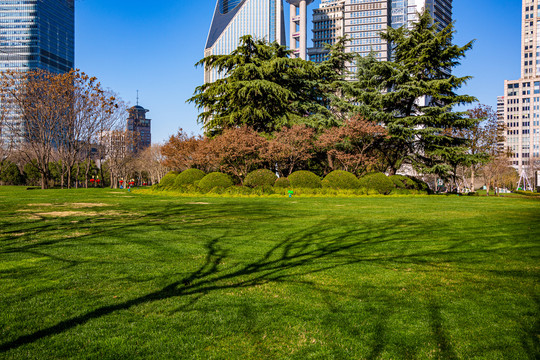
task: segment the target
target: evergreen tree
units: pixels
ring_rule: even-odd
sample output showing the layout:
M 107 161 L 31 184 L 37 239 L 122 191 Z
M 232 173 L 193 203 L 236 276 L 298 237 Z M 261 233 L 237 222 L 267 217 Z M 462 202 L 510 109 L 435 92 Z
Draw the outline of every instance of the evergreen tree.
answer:
M 459 60 L 472 48 L 472 41 L 463 46 L 452 45 L 454 30 L 453 23 L 439 31 L 439 25 L 435 23 L 428 12 L 423 12 L 410 30 L 404 27 L 397 29 L 390 28 L 380 36 L 391 45 L 392 61 L 378 61 L 373 54 L 356 60 L 358 70 L 357 79 L 346 91 L 350 101 L 356 104 L 356 112 L 371 120 L 386 125 L 389 137 L 381 143 L 382 155 L 387 163 L 390 174 L 395 174 L 405 160 L 422 172 L 444 175 L 452 171 L 452 165 L 456 160 L 466 161 L 467 140 L 448 129 L 466 129 L 475 125 L 478 121 L 467 116 L 467 112 L 454 111 L 454 107 L 476 101 L 474 97 L 466 95 L 459 95 L 455 92 L 468 81 L 470 77 L 457 77 L 450 74 L 451 69 L 459 64 Z
M 197 87 L 194 96 L 187 101 L 195 103 L 198 109 L 202 110 L 198 118 L 207 133 L 219 132 L 226 128 L 246 125 L 257 131 L 270 133 L 284 125 L 304 122 L 306 117 L 312 114 L 328 113 L 328 109 L 321 103 L 322 96 L 318 84 L 320 75 L 317 67 L 314 63 L 289 57 L 291 51 L 276 43 L 268 43 L 262 40 L 255 40 L 250 36 L 243 36 L 240 41 L 240 45 L 229 55 L 212 55 L 204 58 L 196 64 L 205 66 L 207 70 L 215 70 L 222 74 L 224 78 Z

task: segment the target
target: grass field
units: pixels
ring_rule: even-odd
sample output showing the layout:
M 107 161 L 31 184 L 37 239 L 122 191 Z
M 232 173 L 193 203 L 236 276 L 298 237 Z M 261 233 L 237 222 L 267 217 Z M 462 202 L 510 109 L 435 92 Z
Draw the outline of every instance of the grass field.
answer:
M 540 359 L 540 199 L 522 198 L 447 197 L 443 196 L 332 198 L 190 198 L 106 190 L 45 191 L 0 186 L 0 359 L 133 359 L 138 358 L 199 359 Z

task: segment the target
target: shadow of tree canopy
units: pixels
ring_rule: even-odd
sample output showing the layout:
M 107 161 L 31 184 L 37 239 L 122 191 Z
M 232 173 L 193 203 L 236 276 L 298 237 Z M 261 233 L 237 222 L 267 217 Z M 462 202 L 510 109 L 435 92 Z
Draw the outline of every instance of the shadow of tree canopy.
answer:
M 137 306 L 167 299 L 190 296 L 190 302 L 175 311 L 184 311 L 211 293 L 222 290 L 247 288 L 268 283 L 294 283 L 304 276 L 361 263 L 373 263 L 390 265 L 396 263 L 428 264 L 437 267 L 441 254 L 447 255 L 446 262 L 452 261 L 451 255 L 471 256 L 475 252 L 483 253 L 503 251 L 497 248 L 472 250 L 464 246 L 464 238 L 442 244 L 435 249 L 412 249 L 404 246 L 387 254 L 374 253 L 373 249 L 395 242 L 416 241 L 418 232 L 452 234 L 452 228 L 444 228 L 444 222 L 430 224 L 399 217 L 371 223 L 366 221 L 352 224 L 342 224 L 330 214 L 308 228 L 289 232 L 263 253 L 249 261 L 227 268 L 220 265 L 231 257 L 231 241 L 238 231 L 245 231 L 246 223 L 234 224 L 234 221 L 259 218 L 267 222 L 277 221 L 279 227 L 287 224 L 280 215 L 258 204 L 242 205 L 233 202 L 221 204 L 212 208 L 182 204 L 148 208 L 146 213 L 132 216 L 122 221 L 114 217 L 82 218 L 76 228 L 86 234 L 32 242 L 33 233 L 46 238 L 46 234 L 73 228 L 72 219 L 62 219 L 48 223 L 37 221 L 10 229 L 5 234 L 28 233 L 16 242 L 10 243 L 7 239 L 0 254 L 16 253 L 43 256 L 65 263 L 66 269 L 78 266 L 80 262 L 46 253 L 47 246 L 65 246 L 74 239 L 80 240 L 123 236 L 129 241 L 129 235 L 143 227 L 147 230 L 156 229 L 164 231 L 193 230 L 203 226 L 216 234 L 204 242 L 204 260 L 201 266 L 179 280 L 171 282 L 157 291 L 116 304 L 101 307 L 22 336 L 0 345 L 0 352 L 6 352 L 51 336 L 56 335 L 110 314 Z M 440 346 L 442 358 L 452 359 L 458 358 L 444 329 L 440 306 L 434 302 L 429 305 L 430 326 L 433 337 Z M 379 313 L 376 320 L 375 341 L 368 359 L 377 359 L 385 348 L 384 336 L 388 314 Z M 305 212 L 290 213 L 289 222 L 305 216 Z M 204 219 L 202 224 L 193 223 L 192 219 Z M 316 288 L 315 284 L 303 281 L 308 286 Z

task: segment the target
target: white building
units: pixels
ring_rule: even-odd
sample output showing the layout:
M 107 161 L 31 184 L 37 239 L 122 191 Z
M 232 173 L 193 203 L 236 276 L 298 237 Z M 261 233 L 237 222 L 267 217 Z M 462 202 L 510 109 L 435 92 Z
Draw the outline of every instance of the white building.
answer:
M 512 164 L 520 173 L 524 170 L 528 170 L 533 159 L 540 159 L 540 20 L 535 0 L 522 0 L 522 9 L 521 74 L 520 80 L 506 80 L 504 84 L 505 93 L 504 100 L 504 110 L 503 119 L 507 128 L 504 146 L 512 152 Z

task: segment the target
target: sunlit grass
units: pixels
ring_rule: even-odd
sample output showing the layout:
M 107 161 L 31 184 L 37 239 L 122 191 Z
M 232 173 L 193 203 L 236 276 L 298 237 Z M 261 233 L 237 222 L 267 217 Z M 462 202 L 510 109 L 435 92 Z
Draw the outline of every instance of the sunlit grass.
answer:
M 0 187 L 0 358 L 48 359 L 69 358 L 193 358 L 390 359 L 427 358 L 456 359 L 535 359 L 539 357 L 540 312 L 540 202 L 536 199 L 420 196 L 412 197 L 313 198 L 276 198 L 178 197 L 107 190 L 47 191 Z

